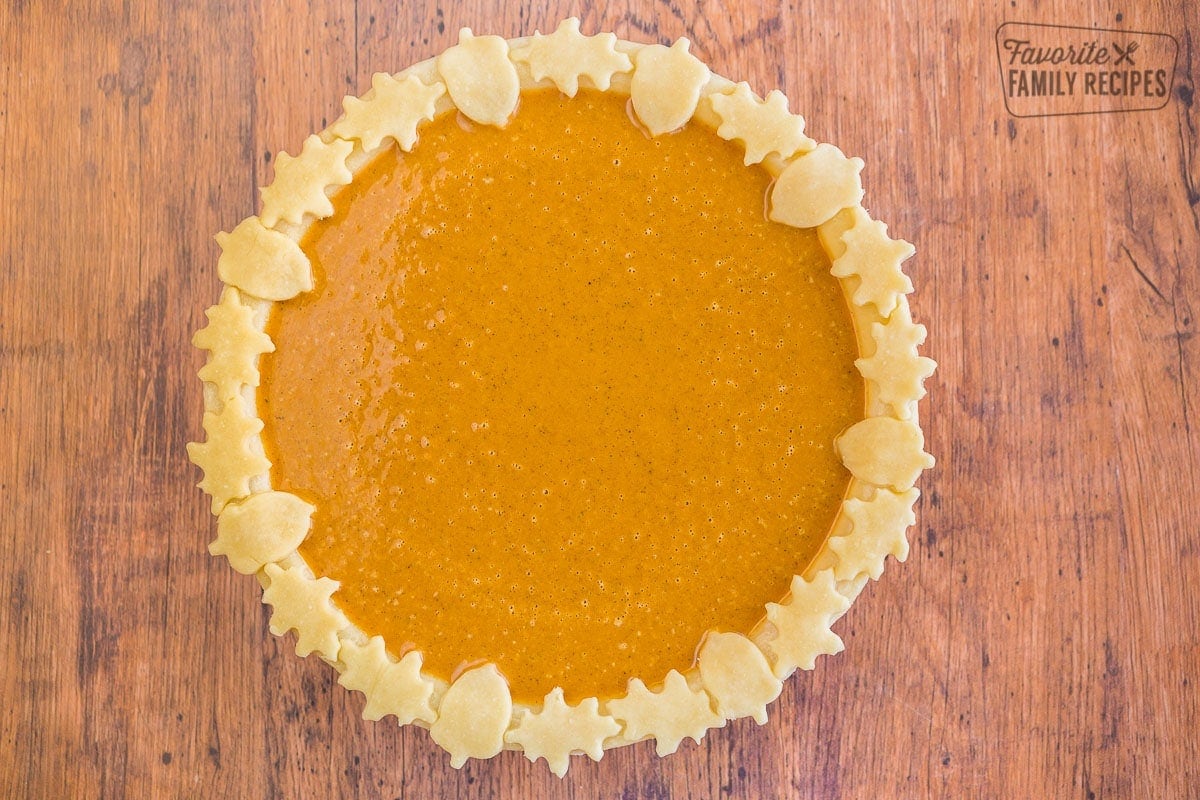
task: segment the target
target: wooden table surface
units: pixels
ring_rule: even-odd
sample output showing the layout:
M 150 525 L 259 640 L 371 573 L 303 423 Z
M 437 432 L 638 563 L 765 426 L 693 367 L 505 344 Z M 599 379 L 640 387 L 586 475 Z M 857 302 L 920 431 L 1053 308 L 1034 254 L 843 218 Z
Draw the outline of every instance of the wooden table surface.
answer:
M 0 7 L 0 787 L 7 798 L 122 797 L 904 797 L 1200 798 L 1200 600 L 1200 215 L 1200 163 L 1193 92 L 1200 13 L 1189 0 L 1120 5 L 1018 0 L 965 5 L 870 2 L 610 2 L 601 13 L 582 3 L 389 3 L 366 0 L 178 4 L 15 0 Z M 514 752 L 455 772 L 424 730 L 361 721 L 362 696 L 341 690 L 329 668 L 269 634 L 258 585 L 205 552 L 215 528 L 183 444 L 201 437 L 200 354 L 188 342 L 217 294 L 215 235 L 254 211 L 274 157 L 338 115 L 343 94 L 364 92 L 374 71 L 399 69 L 451 46 L 461 26 L 512 37 L 580 13 L 585 31 L 666 42 L 685 35 L 714 70 L 765 91 L 780 87 L 809 122 L 809 132 L 866 160 L 867 207 L 915 244 L 913 312 L 931 330 L 926 352 L 941 363 L 921 410 L 937 468 L 925 476 L 909 563 L 891 567 L 836 627 L 848 650 L 791 679 L 764 728 L 742 719 L 659 761 L 650 742 L 610 752 L 599 764 L 577 758 L 565 781 Z M 994 32 L 1011 20 L 1171 34 L 1180 46 L 1164 108 L 1136 113 L 1019 118 L 1005 110 Z

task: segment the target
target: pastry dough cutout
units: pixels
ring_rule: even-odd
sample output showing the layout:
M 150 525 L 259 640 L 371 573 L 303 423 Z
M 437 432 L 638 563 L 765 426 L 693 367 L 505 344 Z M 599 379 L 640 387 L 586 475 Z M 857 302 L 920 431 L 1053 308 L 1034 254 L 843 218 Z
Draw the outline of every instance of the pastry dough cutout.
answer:
M 314 507 L 293 494 L 275 491 L 254 494 L 242 501 L 228 503 L 219 515 L 217 539 L 209 545 L 209 551 L 213 556 L 225 555 L 233 569 L 243 574 L 254 574 L 267 563 L 281 560 L 297 549 L 309 532 Z
M 308 213 L 319 219 L 332 215 L 333 208 L 326 189 L 351 183 L 352 175 L 345 162 L 354 148 L 351 142 L 335 138 L 327 143 L 314 133 L 305 140 L 300 155 L 294 157 L 283 151 L 277 154 L 275 160 L 275 174 L 273 182 L 260 190 L 263 202 L 261 221 L 268 228 L 273 228 L 281 221 L 299 225 Z
M 857 478 L 878 487 L 890 487 L 899 492 L 906 491 L 913 486 L 922 471 L 934 465 L 934 457 L 923 451 L 924 439 L 921 429 L 913 422 L 900 420 L 890 417 L 870 417 L 851 426 L 834 441 L 846 467 Z
M 474 36 L 469 28 L 463 28 L 460 32 L 459 44 L 444 51 L 436 60 L 438 70 L 453 102 L 462 113 L 475 122 L 503 127 L 516 109 L 520 90 L 519 76 L 508 56 L 509 50 L 507 41 L 497 36 Z
M 774 634 L 770 638 L 761 635 L 756 638 L 771 658 L 773 674 L 783 680 L 798 668 L 808 670 L 815 668 L 816 658 L 821 655 L 833 655 L 844 650 L 843 641 L 829 628 L 848 608 L 851 602 L 837 590 L 837 583 L 832 570 L 822 570 L 807 581 L 799 575 L 793 577 L 789 596 L 783 603 L 767 603 L 767 620 L 774 629 Z
M 341 138 L 359 140 L 364 151 L 371 152 L 378 148 L 389 137 L 404 151 L 410 151 L 416 142 L 418 125 L 435 117 L 437 100 L 446 93 L 446 85 L 438 81 L 428 86 L 412 73 L 398 79 L 386 73 L 373 74 L 372 83 L 373 96 L 365 99 L 347 95 L 343 100 L 344 116 L 329 128 L 329 132 Z
M 858 205 L 864 195 L 859 175 L 864 165 L 860 158 L 847 158 L 836 146 L 822 143 L 810 152 L 802 154 L 789 163 L 780 174 L 771 190 L 769 219 L 802 228 L 816 227 L 830 219 L 842 209 Z
M 237 287 L 249 295 L 267 300 L 282 301 L 313 289 L 313 280 L 310 262 L 295 240 L 265 226 L 258 217 L 250 217 L 244 220 L 229 233 L 219 232 L 215 238 L 222 250 L 217 267 L 219 277 L 225 283 Z
M 281 636 L 294 629 L 297 633 L 296 653 L 302 657 L 315 652 L 329 661 L 337 661 L 341 645 L 338 632 L 351 624 L 331 600 L 331 595 L 340 587 L 340 583 L 327 577 L 311 578 L 305 566 L 282 567 L 272 562 L 264 567 L 264 572 L 270 583 L 263 591 L 262 601 L 274 607 L 269 627 L 273 634 Z
M 747 166 L 759 163 L 773 152 L 785 160 L 798 153 L 810 151 L 816 147 L 816 142 L 804 134 L 805 121 L 803 117 L 789 113 L 787 97 L 777 90 L 771 91 L 764 100 L 759 100 L 744 81 L 737 84 L 733 92 L 724 94 L 714 93 L 709 98 L 714 111 L 722 121 L 716 133 L 726 140 L 741 140 L 745 150 L 744 162 Z
M 836 580 L 852 580 L 864 572 L 877 581 L 883 572 L 886 555 L 891 555 L 901 562 L 906 561 L 909 551 L 907 530 L 915 521 L 914 505 L 920 494 L 919 489 L 911 488 L 902 493 L 897 493 L 879 487 L 870 499 L 848 498 L 843 505 L 844 513 L 851 523 L 849 535 L 831 537 L 828 542 L 829 549 L 839 557 L 833 570 Z
M 831 273 L 840 278 L 857 277 L 860 283 L 853 293 L 852 301 L 858 305 L 874 304 L 881 316 L 886 319 L 895 310 L 900 296 L 910 293 L 913 289 L 911 281 L 902 271 L 900 264 L 914 254 L 915 249 L 910 242 L 888 238 L 886 224 L 871 219 L 863 208 L 853 208 L 852 213 L 852 226 L 842 234 L 841 240 L 845 247 L 844 252 L 833 261 Z
M 715 699 L 718 712 L 727 719 L 736 719 L 749 716 L 761 725 L 767 722 L 767 706 L 782 692 L 782 683 L 773 673 L 762 651 L 749 639 L 737 633 L 713 632 L 706 636 L 698 657 L 698 667 L 705 690 Z
M 206 310 L 207 326 L 193 334 L 192 345 L 209 352 L 208 360 L 198 373 L 201 380 L 213 384 L 216 389 L 218 399 L 223 403 L 240 394 L 244 386 L 258 386 L 260 377 L 257 367 L 258 356 L 275 350 L 272 340 L 255 325 L 253 309 L 241 301 L 237 288 L 227 287 L 223 292 L 219 303 Z
M 937 364 L 931 359 L 917 355 L 917 347 L 925 342 L 926 327 L 913 323 L 906 304 L 900 304 L 885 323 L 871 323 L 870 334 L 875 343 L 875 352 L 868 357 L 857 359 L 855 363 L 861 374 L 875 385 L 877 399 L 891 407 L 895 415 L 902 419 L 911 419 L 915 413 L 916 402 L 927 394 L 923 382 L 933 374 Z
M 674 753 L 684 738 L 690 738 L 698 744 L 709 729 L 723 727 L 727 720 L 713 710 L 709 695 L 701 690 L 692 689 L 682 675 L 674 669 L 667 674 L 662 690 L 652 693 L 639 678 L 630 679 L 626 696 L 608 701 L 606 711 L 624 725 L 623 736 L 628 741 L 637 741 L 650 737 L 656 739 L 656 753 L 661 757 Z
M 417 651 L 409 652 L 397 662 L 391 660 L 386 651 L 383 638 L 377 635 L 371 637 L 364 647 L 349 639 L 342 639 L 338 659 L 344 666 L 338 679 L 339 684 L 349 689 L 362 692 L 367 698 L 362 715 L 365 720 L 377 721 L 388 715 L 394 715 L 401 726 L 409 724 L 416 720 L 432 723 L 438 718 L 430 703 L 434 687 L 433 682 L 421 675 L 422 655 Z
M 512 50 L 512 59 L 527 64 L 535 82 L 548 78 L 567 96 L 575 97 L 580 86 L 579 79 L 584 76 L 596 89 L 608 91 L 613 74 L 629 72 L 634 66 L 626 54 L 615 51 L 616 34 L 604 33 L 589 37 L 582 35 L 578 18 L 568 18 L 561 22 L 553 34 L 544 35 L 537 31 L 527 43 Z
M 507 682 L 491 663 L 464 672 L 448 688 L 442 699 L 437 719 L 430 727 L 431 738 L 451 755 L 451 767 L 461 768 L 468 758 L 489 758 L 499 753 L 504 744 L 504 735 L 511 723 L 512 701 Z
M 611 717 L 600 713 L 597 698 L 586 698 L 577 707 L 566 704 L 562 688 L 555 687 L 545 698 L 541 711 L 527 713 L 505 736 L 506 743 L 519 745 L 530 762 L 536 762 L 539 757 L 545 758 L 551 771 L 562 778 L 568 770 L 570 753 L 581 751 L 597 762 L 603 757 L 603 744 L 606 739 L 619 733 L 622 727 Z
M 634 113 L 653 136 L 676 130 L 686 124 L 695 113 L 702 89 L 712 76 L 709 68 L 689 53 L 690 41 L 681 37 L 670 48 L 660 45 L 648 45 L 638 51 L 635 58 L 636 68 L 633 75 L 630 92 Z
M 263 427 L 262 421 L 247 411 L 245 403 L 239 395 L 228 399 L 219 412 L 205 411 L 202 424 L 207 436 L 204 443 L 188 443 L 187 448 L 189 459 L 203 470 L 204 478 L 197 486 L 210 495 L 212 513 L 217 516 L 232 499 L 244 497 L 250 493 L 252 480 L 267 473 L 272 463 L 263 454 L 259 434 Z

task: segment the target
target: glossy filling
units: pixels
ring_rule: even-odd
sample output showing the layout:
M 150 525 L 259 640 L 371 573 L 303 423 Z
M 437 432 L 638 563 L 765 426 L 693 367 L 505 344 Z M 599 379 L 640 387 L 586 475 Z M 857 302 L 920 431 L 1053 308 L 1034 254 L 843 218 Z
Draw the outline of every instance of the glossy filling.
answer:
M 706 630 L 749 632 L 822 546 L 850 479 L 831 445 L 836 434 L 863 416 L 862 381 L 853 364 L 857 351 L 848 309 L 815 233 L 768 222 L 763 215 L 768 173 L 743 165 L 741 148 L 696 125 L 651 140 L 629 121 L 624 97 L 585 92 L 573 99 L 547 91 L 527 93 L 506 129 L 470 125 L 452 113 L 425 126 L 413 154 L 387 149 L 334 198 L 335 216 L 313 224 L 301 245 L 315 266 L 316 290 L 274 308 L 268 330 L 278 349 L 264 358 L 259 404 L 275 488 L 298 494 L 318 506 L 302 554 L 316 573 L 342 582 L 334 598 L 350 619 L 369 634 L 382 634 L 394 656 L 419 648 L 427 674 L 450 679 L 467 666 L 493 661 L 508 680 L 515 700 L 535 705 L 555 686 L 570 700 L 622 695 L 634 675 L 652 686 L 671 669 L 687 670 Z

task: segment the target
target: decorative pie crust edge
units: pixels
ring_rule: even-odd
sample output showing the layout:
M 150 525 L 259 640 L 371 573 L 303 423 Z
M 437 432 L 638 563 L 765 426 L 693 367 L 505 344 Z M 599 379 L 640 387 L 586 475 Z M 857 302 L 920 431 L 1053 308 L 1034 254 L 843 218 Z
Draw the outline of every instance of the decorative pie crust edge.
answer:
M 919 474 L 935 463 L 924 447 L 916 409 L 935 363 L 917 353 L 927 331 L 912 320 L 906 296 L 914 288 L 900 266 L 914 251 L 911 244 L 894 238 L 862 208 L 861 160 L 805 136 L 803 118 L 788 111 L 786 98 L 776 90 L 764 97 L 715 74 L 691 54 L 686 38 L 669 47 L 620 41 L 611 33 L 583 36 L 577 19 L 566 19 L 553 33 L 509 40 L 462 31 L 457 45 L 396 75 L 377 74 L 362 98 L 346 97 L 344 114 L 322 133 L 308 136 L 298 156 L 277 155 L 273 184 L 262 189 L 262 212 L 216 238 L 222 250 L 217 271 L 226 288 L 192 343 L 210 354 L 199 374 L 204 384 L 206 442 L 188 444 L 188 455 L 205 473 L 199 486 L 210 495 L 219 533 L 209 552 L 226 556 L 234 570 L 259 577 L 275 634 L 297 631 L 297 654 L 316 653 L 339 672 L 339 683 L 366 696 L 363 717 L 424 726 L 458 768 L 469 758 L 489 758 L 505 748 L 521 749 L 532 762 L 544 757 L 554 774 L 564 775 L 574 753 L 600 759 L 607 748 L 654 738 L 659 756 L 673 753 L 685 737 L 698 742 L 708 730 L 747 715 L 764 724 L 768 707 L 794 669 L 812 669 L 818 656 L 840 652 L 844 644 L 831 628 L 869 581 L 880 578 L 887 555 L 905 561 Z M 816 227 L 851 309 L 861 356 L 856 362 L 866 385 L 866 418 L 839 435 L 835 446 L 853 478 L 827 543 L 781 601 L 766 604 L 765 620 L 749 635 L 709 632 L 700 644 L 696 669 L 669 673 L 661 685 L 648 686 L 634 677 L 623 697 L 569 705 L 555 688 L 538 708 L 514 703 L 500 673 L 490 663 L 465 671 L 449 684 L 422 674 L 419 651 L 394 660 L 379 636 L 370 637 L 350 623 L 332 599 L 339 583 L 314 574 L 296 549 L 308 533 L 313 507 L 294 495 L 272 490 L 255 407 L 258 356 L 275 348 L 264 331 L 270 306 L 312 288 L 311 266 L 298 244 L 311 221 L 333 214 L 330 196 L 392 139 L 405 152 L 414 147 L 420 125 L 453 108 L 479 124 L 504 124 L 517 109 L 521 90 L 552 86 L 573 97 L 581 86 L 629 94 L 633 115 L 651 136 L 670 132 L 695 119 L 744 147 L 746 165 L 761 163 L 775 179 L 769 191 L 769 218 L 796 227 Z

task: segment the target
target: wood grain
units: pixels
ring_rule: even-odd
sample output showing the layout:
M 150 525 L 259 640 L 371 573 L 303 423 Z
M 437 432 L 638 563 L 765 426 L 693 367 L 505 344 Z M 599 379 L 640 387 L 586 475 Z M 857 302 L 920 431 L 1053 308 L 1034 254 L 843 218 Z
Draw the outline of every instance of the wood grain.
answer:
M 0 795 L 7 797 L 849 797 L 1200 797 L 1200 600 L 1200 413 L 1200 258 L 1200 170 L 1194 90 L 1200 11 L 1184 0 L 1123 9 L 1061 1 L 969 4 L 726 2 L 500 3 L 271 2 L 182 4 L 18 1 L 0 7 L 0 588 Z M 662 761 L 648 742 L 575 764 L 563 782 L 514 753 L 455 772 L 423 731 L 361 721 L 361 698 L 336 687 L 331 670 L 268 634 L 257 585 L 205 553 L 214 528 L 182 445 L 200 437 L 199 355 L 188 342 L 217 293 L 214 234 L 253 212 L 274 156 L 339 114 L 341 95 L 366 90 L 373 71 L 398 69 L 452 45 L 459 27 L 514 37 L 572 14 L 626 38 L 666 42 L 685 35 L 715 70 L 764 91 L 780 87 L 809 119 L 809 132 L 866 159 L 867 207 L 916 245 L 913 306 L 941 366 L 921 411 L 938 467 L 925 478 L 910 562 L 885 573 L 838 626 L 848 650 L 791 679 L 764 728 L 743 719 Z M 1004 111 L 993 33 L 1006 20 L 1167 32 L 1180 41 L 1171 99 L 1160 111 L 1060 118 L 1013 119 Z

